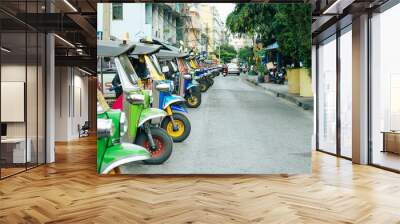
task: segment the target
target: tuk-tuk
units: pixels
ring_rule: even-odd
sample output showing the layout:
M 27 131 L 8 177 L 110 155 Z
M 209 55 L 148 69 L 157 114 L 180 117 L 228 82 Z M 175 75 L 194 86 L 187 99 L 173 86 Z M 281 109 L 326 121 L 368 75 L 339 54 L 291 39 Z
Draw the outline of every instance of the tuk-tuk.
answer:
M 151 153 L 151 158 L 143 161 L 147 164 L 161 164 L 169 158 L 172 152 L 172 148 L 173 144 L 172 140 L 165 130 L 153 124 L 158 120 L 163 119 L 167 114 L 162 110 L 150 107 L 151 92 L 142 88 L 142 84 L 135 71 L 128 57 L 128 53 L 137 47 L 135 44 L 123 41 L 108 41 L 98 40 L 97 53 L 98 57 L 105 57 L 112 58 L 115 64 L 115 74 L 119 79 L 123 93 L 119 96 L 122 100 L 123 107 L 115 110 L 122 110 L 127 112 L 128 130 L 128 134 L 127 138 L 129 142 L 132 142 L 145 148 Z M 164 85 L 160 85 L 155 88 L 162 90 L 170 88 Z

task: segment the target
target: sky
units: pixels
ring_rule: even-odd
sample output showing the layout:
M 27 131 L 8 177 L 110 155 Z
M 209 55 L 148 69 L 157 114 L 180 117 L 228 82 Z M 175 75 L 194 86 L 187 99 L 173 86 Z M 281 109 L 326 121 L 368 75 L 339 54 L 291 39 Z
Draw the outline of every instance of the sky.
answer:
M 207 4 L 215 6 L 217 10 L 218 10 L 221 17 L 221 21 L 223 21 L 225 23 L 227 17 L 234 9 L 236 4 L 232 3 L 209 3 Z

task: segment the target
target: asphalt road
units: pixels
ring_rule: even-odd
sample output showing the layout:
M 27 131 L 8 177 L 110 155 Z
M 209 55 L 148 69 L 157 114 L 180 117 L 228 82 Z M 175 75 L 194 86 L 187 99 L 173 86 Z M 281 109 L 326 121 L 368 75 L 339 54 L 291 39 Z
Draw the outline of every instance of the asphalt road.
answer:
M 257 87 L 236 76 L 220 77 L 215 78 L 215 83 L 207 92 L 202 95 L 202 103 L 199 108 L 189 109 L 188 116 L 191 122 L 192 128 L 190 136 L 183 143 L 175 143 L 172 155 L 168 161 L 161 165 L 144 165 L 140 162 L 127 165 L 121 170 L 125 173 L 140 174 L 238 174 L 303 173 L 311 173 L 311 139 L 313 123 L 312 114 L 294 105 L 274 96 L 267 94 Z

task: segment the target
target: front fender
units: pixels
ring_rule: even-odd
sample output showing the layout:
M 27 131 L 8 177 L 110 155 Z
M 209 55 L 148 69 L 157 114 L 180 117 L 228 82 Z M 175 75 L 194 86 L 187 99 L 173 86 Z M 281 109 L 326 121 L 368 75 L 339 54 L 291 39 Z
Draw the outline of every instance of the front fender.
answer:
M 186 87 L 186 90 L 189 90 L 196 87 L 197 86 L 199 86 L 192 83 L 188 83 Z
M 185 99 L 183 97 L 175 95 L 169 95 L 164 97 L 163 105 L 163 109 L 165 109 L 172 104 L 176 103 L 180 103 L 185 102 Z
M 178 105 L 171 105 L 171 110 L 174 112 L 181 112 L 188 113 L 187 109 L 185 107 Z
M 106 174 L 115 168 L 128 163 L 136 161 L 146 160 L 151 158 L 151 153 L 146 149 L 138 145 L 133 144 L 129 143 L 118 144 L 107 148 L 100 166 L 98 172 L 101 174 Z
M 147 109 L 143 109 L 141 113 L 139 118 L 138 127 L 144 124 L 146 121 L 157 118 L 162 118 L 168 115 L 167 114 L 164 110 L 163 110 L 155 108 L 145 108 Z

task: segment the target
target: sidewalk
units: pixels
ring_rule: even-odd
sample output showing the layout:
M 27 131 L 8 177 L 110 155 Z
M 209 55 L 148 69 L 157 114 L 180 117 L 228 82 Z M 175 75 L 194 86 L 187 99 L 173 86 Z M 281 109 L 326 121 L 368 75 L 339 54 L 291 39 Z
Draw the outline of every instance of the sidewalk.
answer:
M 282 85 L 270 83 L 258 83 L 257 80 L 257 76 L 250 76 L 246 74 L 242 76 L 245 80 L 255 85 L 259 86 L 268 92 L 278 97 L 280 97 L 294 103 L 305 110 L 313 110 L 313 97 L 301 97 L 298 95 L 288 93 L 288 86 L 286 85 Z

